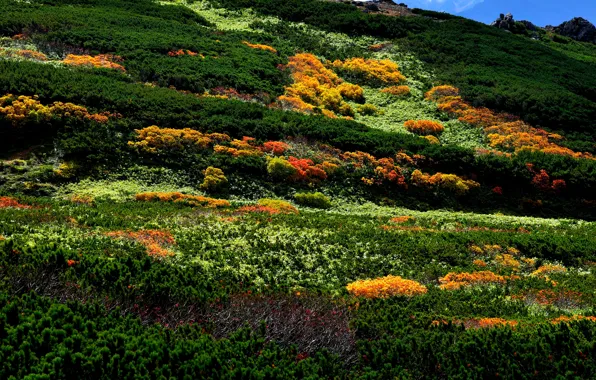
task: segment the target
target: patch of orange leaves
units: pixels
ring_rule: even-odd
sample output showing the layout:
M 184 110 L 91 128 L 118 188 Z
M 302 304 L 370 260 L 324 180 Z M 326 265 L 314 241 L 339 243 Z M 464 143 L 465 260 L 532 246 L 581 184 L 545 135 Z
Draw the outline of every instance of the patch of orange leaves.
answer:
M 568 323 L 581 320 L 588 320 L 586 321 L 596 322 L 596 316 L 588 316 L 576 315 L 571 317 L 567 316 L 561 316 L 552 320 L 551 323 L 556 324 L 565 323 L 569 324 Z
M 0 209 L 8 208 L 21 209 L 29 209 L 32 207 L 30 206 L 19 203 L 16 199 L 9 197 L 0 197 Z
M 85 55 L 79 55 L 69 54 L 63 61 L 64 64 L 74 66 L 85 66 L 99 68 L 115 69 L 124 72 L 126 71 L 124 66 L 114 62 L 122 62 L 122 58 L 117 56 L 104 54 L 95 56 Z
M 480 272 L 466 273 L 449 273 L 445 276 L 439 279 L 441 289 L 448 290 L 456 290 L 467 286 L 491 284 L 505 284 L 509 280 L 515 280 L 520 278 L 517 276 L 504 276 L 498 275 L 490 271 L 478 271 Z
M 406 296 L 410 297 L 427 293 L 427 288 L 418 282 L 411 280 L 404 279 L 398 276 L 389 275 L 385 277 L 366 280 L 361 280 L 348 284 L 347 287 L 348 292 L 358 297 L 373 298 L 386 298 L 394 296 Z
M 278 51 L 274 48 L 270 46 L 262 44 L 252 44 L 246 41 L 243 41 L 242 43 L 247 46 L 253 49 L 262 50 L 270 52 L 276 54 L 277 52 Z
M 483 107 L 474 107 L 462 99 L 457 88 L 450 86 L 440 86 L 432 89 L 425 95 L 427 99 L 437 102 L 439 110 L 457 116 L 459 120 L 484 129 L 491 147 L 517 152 L 525 150 L 534 151 L 539 151 L 549 154 L 563 155 L 578 158 L 595 159 L 590 153 L 576 152 L 568 148 L 559 145 L 555 142 L 564 139 L 561 135 L 550 133 L 542 129 L 536 128 L 522 121 L 516 116 L 504 113 L 498 113 Z
M 405 128 L 410 132 L 421 135 L 429 135 L 438 134 L 444 131 L 444 127 L 441 123 L 429 120 L 409 120 L 404 123 Z
M 144 246 L 147 250 L 148 255 L 155 257 L 162 257 L 173 256 L 175 253 L 167 248 L 176 244 L 175 238 L 169 231 L 155 230 L 142 230 L 140 231 L 114 231 L 106 233 L 107 237 L 132 240 L 139 243 Z

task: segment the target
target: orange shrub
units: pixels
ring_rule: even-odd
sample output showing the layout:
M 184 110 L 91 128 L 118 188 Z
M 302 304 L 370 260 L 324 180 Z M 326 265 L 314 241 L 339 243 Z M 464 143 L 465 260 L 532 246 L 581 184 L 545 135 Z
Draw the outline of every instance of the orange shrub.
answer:
M 361 280 L 348 284 L 347 287 L 348 292 L 358 297 L 375 298 L 386 298 L 394 296 L 405 296 L 410 297 L 427 293 L 427 288 L 418 282 L 411 280 L 404 279 L 398 276 L 389 275 L 381 278 L 366 280 Z
M 265 213 L 270 215 L 283 214 L 297 214 L 300 212 L 295 207 L 288 202 L 283 201 L 279 200 L 267 199 L 262 199 L 255 205 L 251 205 L 243 206 L 236 211 L 243 213 Z
M 485 328 L 508 327 L 513 327 L 519 324 L 514 320 L 507 320 L 500 318 L 482 318 L 480 319 L 470 319 L 463 322 L 463 325 L 468 329 L 472 328 L 476 329 L 481 328 Z
M 349 83 L 341 83 L 337 88 L 341 96 L 345 99 L 351 100 L 357 102 L 364 102 L 364 90 L 360 86 Z
M 442 133 L 444 131 L 444 127 L 441 123 L 429 120 L 421 120 L 415 121 L 413 120 L 409 120 L 404 123 L 405 128 L 409 131 L 421 135 L 430 135 Z
M 456 290 L 466 286 L 490 284 L 504 284 L 509 279 L 517 279 L 517 276 L 504 276 L 498 275 L 490 271 L 479 271 L 481 272 L 465 273 L 449 273 L 445 276 L 439 279 L 440 283 L 441 283 L 440 288 L 446 290 Z
M 168 247 L 176 244 L 174 237 L 169 231 L 155 230 L 143 230 L 135 232 L 129 231 L 114 231 L 106 233 L 106 236 L 113 238 L 133 240 L 144 246 L 147 250 L 148 255 L 155 257 L 166 257 L 176 255 L 173 251 L 169 250 Z
M 122 61 L 121 57 L 116 56 L 112 55 L 100 55 L 96 56 L 84 55 L 79 55 L 69 54 L 62 62 L 67 65 L 78 66 L 85 66 L 99 68 L 105 68 L 118 70 L 124 72 L 125 68 L 121 65 L 114 62 L 120 62 Z
M 398 216 L 400 217 L 395 217 L 390 219 L 390 222 L 400 224 L 409 222 L 415 220 L 415 218 L 411 216 Z
M 196 149 L 201 150 L 206 149 L 213 143 L 217 142 L 230 141 L 229 135 L 216 133 L 212 134 L 205 134 L 189 128 L 182 129 L 162 128 L 155 126 L 151 126 L 143 129 L 136 130 L 138 142 L 129 141 L 128 145 L 138 149 L 143 152 L 154 154 L 161 150 L 175 150 Z
M 247 46 L 254 49 L 262 50 L 271 52 L 275 54 L 277 53 L 277 50 L 274 48 L 270 46 L 261 44 L 252 44 L 246 41 L 243 41 L 242 43 Z
M 282 155 L 288 150 L 290 146 L 287 144 L 283 142 L 277 141 L 269 141 L 264 143 L 262 147 L 260 147 L 260 148 L 263 152 L 272 153 L 277 156 L 281 156 Z
M 189 50 L 185 50 L 179 49 L 181 50 L 167 52 L 170 57 L 174 57 L 186 55 L 193 56 L 198 56 L 199 54 L 195 52 Z M 200 57 L 203 58 L 205 57 L 201 53 Z
M 382 89 L 381 92 L 384 93 L 390 94 L 396 96 L 402 96 L 409 95 L 411 92 L 410 87 L 403 85 L 399 86 L 393 86 Z
M 321 165 L 315 165 L 313 161 L 309 159 L 300 159 L 290 156 L 288 162 L 297 170 L 293 177 L 294 180 L 301 181 L 316 181 L 323 180 L 327 179 L 327 173 Z
M 426 99 L 435 101 L 447 97 L 455 97 L 459 95 L 459 89 L 452 86 L 444 85 L 442 86 L 438 86 L 434 87 L 425 94 Z
M 149 201 L 172 202 L 188 204 L 192 206 L 212 208 L 217 208 L 230 207 L 231 205 L 228 200 L 217 199 L 201 196 L 196 196 L 184 194 L 176 192 L 165 193 L 157 192 L 136 193 L 136 201 Z
M 567 272 L 567 268 L 561 265 L 551 264 L 547 264 L 542 266 L 541 266 L 535 271 L 530 275 L 535 276 L 545 276 L 549 274 L 556 273 L 563 273 Z
M 553 321 L 550 322 L 554 324 L 565 323 L 569 324 L 570 322 L 582 320 L 586 320 L 592 322 L 596 322 L 596 316 L 590 316 L 576 315 L 571 317 L 567 316 L 561 316 L 552 320 Z
M 16 199 L 9 197 L 0 197 L 0 209 L 8 208 L 21 209 L 29 209 L 32 207 L 30 206 L 19 203 Z
M 18 50 L 11 53 L 13 54 L 20 57 L 41 61 L 47 61 L 48 57 L 44 54 L 43 53 L 31 50 Z
M 397 64 L 390 60 L 381 60 L 358 58 L 351 58 L 344 61 L 337 60 L 333 62 L 333 67 L 347 76 L 355 80 L 362 81 L 368 84 L 375 85 L 396 85 L 406 80 L 399 70 Z
M 246 136 L 241 140 L 234 139 L 230 144 L 232 147 L 217 145 L 214 148 L 215 153 L 221 154 L 225 154 L 230 155 L 236 157 L 257 157 L 263 155 L 263 151 L 257 146 L 253 145 L 255 140 L 254 138 Z

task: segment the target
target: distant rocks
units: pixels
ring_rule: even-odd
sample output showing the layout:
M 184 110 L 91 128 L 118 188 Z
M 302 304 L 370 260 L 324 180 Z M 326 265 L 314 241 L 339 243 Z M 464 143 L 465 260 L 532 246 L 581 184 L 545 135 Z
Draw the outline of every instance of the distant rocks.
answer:
M 501 14 L 499 18 L 490 25 L 501 29 L 506 30 L 516 34 L 524 33 L 522 32 L 526 31 L 535 31 L 539 28 L 535 26 L 535 25 L 528 21 L 524 20 L 517 22 L 514 19 L 512 13 L 505 14 Z
M 491 26 L 498 27 L 496 28 L 508 30 L 515 24 L 515 22 L 511 13 L 506 14 L 508 15 L 501 14 L 499 18 L 492 23 Z
M 586 19 L 579 17 L 573 19 L 569 21 L 565 22 L 558 26 L 547 26 L 544 28 L 540 28 L 528 21 L 515 21 L 512 13 L 505 14 L 501 14 L 499 18 L 492 23 L 491 26 L 517 34 L 523 34 L 537 39 L 547 31 L 579 41 L 586 42 L 596 43 L 596 27 Z
M 544 29 L 552 31 L 556 33 L 573 39 L 578 41 L 596 43 L 596 27 L 592 23 L 585 19 L 580 17 L 578 17 L 566 22 L 556 27 L 548 26 Z

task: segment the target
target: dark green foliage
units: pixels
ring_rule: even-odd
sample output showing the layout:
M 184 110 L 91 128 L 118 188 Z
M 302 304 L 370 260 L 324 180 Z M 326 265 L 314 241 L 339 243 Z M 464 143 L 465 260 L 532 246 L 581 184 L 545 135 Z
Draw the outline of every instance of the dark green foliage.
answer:
M 299 353 L 292 349 L 283 349 L 265 340 L 259 333 L 253 333 L 248 330 L 240 330 L 228 339 L 216 340 L 201 331 L 201 327 L 185 326 L 173 331 L 159 325 L 143 326 L 136 318 L 120 316 L 118 312 L 110 312 L 100 305 L 94 304 L 84 305 L 77 302 L 58 304 L 34 294 L 15 297 L 2 292 L 0 296 L 0 342 L 2 346 L 0 375 L 3 379 L 16 378 L 66 378 L 123 379 L 178 378 L 182 379 L 255 377 L 262 378 L 302 378 L 310 376 L 339 376 L 342 372 L 336 360 L 322 353 L 305 360 L 295 360 Z
M 250 35 L 239 35 L 232 33 L 218 34 L 206 27 L 210 24 L 187 8 L 169 5 L 158 5 L 152 1 L 112 2 L 100 7 L 96 1 L 75 1 L 57 2 L 49 1 L 47 5 L 29 5 L 3 0 L 0 5 L 3 11 L 0 15 L 0 34 L 11 36 L 18 33 L 27 33 L 48 52 L 56 52 L 63 56 L 69 53 L 116 54 L 124 59 L 123 65 L 137 81 L 154 82 L 162 86 L 173 86 L 179 89 L 200 93 L 216 87 L 231 87 L 243 93 L 262 93 L 279 94 L 286 79 L 284 73 L 275 67 L 282 62 L 277 55 L 249 48 L 241 43 L 245 39 L 250 39 Z M 189 50 L 205 57 L 184 55 L 171 58 L 168 53 L 180 49 Z

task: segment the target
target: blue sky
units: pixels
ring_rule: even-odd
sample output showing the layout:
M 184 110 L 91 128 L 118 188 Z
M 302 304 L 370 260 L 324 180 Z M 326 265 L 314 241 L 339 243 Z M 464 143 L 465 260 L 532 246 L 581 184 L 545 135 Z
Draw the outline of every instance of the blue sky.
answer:
M 399 3 L 403 1 L 412 8 L 417 8 L 444 11 L 487 23 L 494 21 L 502 13 L 512 13 L 516 20 L 528 20 L 539 26 L 552 25 L 557 25 L 574 17 L 583 17 L 596 24 L 596 1 L 590 0 L 473 0 L 395 0 Z

